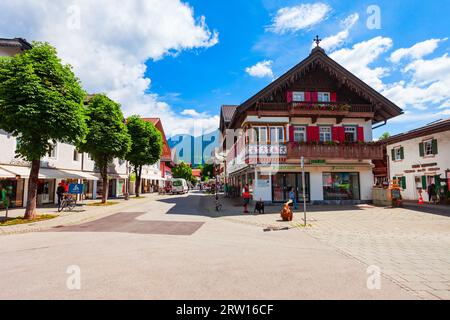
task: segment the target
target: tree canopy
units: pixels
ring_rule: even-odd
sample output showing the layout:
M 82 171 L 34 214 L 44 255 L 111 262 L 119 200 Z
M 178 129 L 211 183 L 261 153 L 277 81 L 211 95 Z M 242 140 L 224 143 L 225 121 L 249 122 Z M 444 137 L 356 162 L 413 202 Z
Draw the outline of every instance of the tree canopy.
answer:
M 214 178 L 215 177 L 214 172 L 214 165 L 212 164 L 205 164 L 201 169 L 201 173 L 202 179 L 203 181 L 207 181 Z
M 37 160 L 45 156 L 52 146 L 52 142 L 80 143 L 84 139 L 87 131 L 83 103 L 86 94 L 82 88 L 79 79 L 76 78 L 69 65 L 63 65 L 57 55 L 56 49 L 46 43 L 34 42 L 33 48 L 13 57 L 0 57 L 0 128 L 20 139 L 17 150 L 18 155 L 29 161 Z
M 87 131 L 83 102 L 86 94 L 82 88 L 79 80 L 75 76 L 70 65 L 64 65 L 58 57 L 56 49 L 46 43 L 34 42 L 32 48 L 12 57 L 0 57 L 0 128 L 17 138 L 16 156 L 31 162 L 25 218 L 32 219 L 36 216 L 37 185 L 40 167 L 40 159 L 48 153 L 55 142 L 78 144 L 83 142 Z
M 127 119 L 127 124 L 128 132 L 131 137 L 131 149 L 125 158 L 134 166 L 152 165 L 157 162 L 160 158 L 162 151 L 163 141 L 162 136 L 158 129 L 153 125 L 155 124 L 143 120 L 138 116 L 133 116 Z
M 383 133 L 380 137 L 379 140 L 384 140 L 390 137 L 391 136 L 389 132 L 387 132 Z
M 99 169 L 103 179 L 103 193 L 102 202 L 106 202 L 107 198 L 108 186 L 107 168 L 114 158 L 124 159 L 130 150 L 131 146 L 131 138 L 128 132 L 121 109 L 119 104 L 111 100 L 106 95 L 98 94 L 92 97 L 89 102 L 86 111 L 87 115 L 88 133 L 84 142 L 78 145 L 79 150 L 83 152 L 89 153 Z
M 195 182 L 195 177 L 193 176 L 192 169 L 189 165 L 184 162 L 182 162 L 172 169 L 172 174 L 174 178 L 181 178 L 187 180 L 185 181 Z
M 131 147 L 130 151 L 127 155 L 126 158 L 135 169 L 137 180 L 136 178 L 135 190 L 136 196 L 139 197 L 140 193 L 141 176 L 142 172 L 142 166 L 147 165 L 152 165 L 159 160 L 162 152 L 163 140 L 162 135 L 154 125 L 154 124 L 143 120 L 138 116 L 133 116 L 127 119 L 127 126 L 131 139 Z

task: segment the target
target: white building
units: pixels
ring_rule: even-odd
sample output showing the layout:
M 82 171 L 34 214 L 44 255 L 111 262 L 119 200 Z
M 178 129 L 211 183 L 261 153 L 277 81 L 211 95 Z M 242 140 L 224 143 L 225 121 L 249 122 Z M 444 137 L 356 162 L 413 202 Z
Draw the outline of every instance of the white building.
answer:
M 450 119 L 438 121 L 426 126 L 401 134 L 391 137 L 385 140 L 387 152 L 389 168 L 389 179 L 397 178 L 403 190 L 402 193 L 403 198 L 407 200 L 418 200 L 420 191 L 423 191 L 424 198 L 427 199 L 426 190 L 430 184 L 435 184 L 449 191 L 450 181 Z
M 95 164 L 87 154 L 78 153 L 74 146 L 62 143 L 57 143 L 49 154 L 41 160 L 41 166 L 38 184 L 38 205 L 49 204 L 57 202 L 56 189 L 59 183 L 63 180 L 69 183 L 83 183 L 85 186 L 84 190 L 86 198 L 96 199 L 102 192 L 102 182 L 99 174 L 95 168 Z M 16 148 L 17 142 L 16 138 L 0 129 L 0 186 L 5 187 L 10 186 L 13 192 L 13 206 L 18 207 L 25 206 L 30 170 L 30 163 L 16 158 Z M 127 161 L 116 159 L 107 171 L 110 178 L 109 193 L 110 197 L 118 197 L 124 194 L 128 175 Z M 13 56 L 31 48 L 30 44 L 23 39 L 0 39 L 0 56 Z

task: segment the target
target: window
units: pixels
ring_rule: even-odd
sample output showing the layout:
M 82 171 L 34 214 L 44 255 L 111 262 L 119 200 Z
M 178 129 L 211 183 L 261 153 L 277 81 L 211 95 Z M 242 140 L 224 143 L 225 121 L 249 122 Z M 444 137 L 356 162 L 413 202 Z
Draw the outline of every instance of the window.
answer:
M 57 157 L 57 144 L 50 144 L 48 155 L 48 158 L 52 159 L 56 159 Z
M 330 102 L 331 98 L 330 92 L 318 92 L 318 101 L 321 102 Z
M 356 127 L 345 127 L 345 141 L 348 142 L 356 142 L 357 140 L 357 131 Z
M 433 151 L 433 140 L 426 140 L 428 141 L 424 141 L 424 150 L 425 156 L 429 156 L 434 154 Z
M 284 141 L 284 128 L 282 127 L 270 127 L 270 140 L 272 144 L 275 143 L 285 142 Z
M 303 92 L 293 92 L 293 101 L 296 102 L 301 102 L 305 101 L 305 93 Z
M 320 142 L 327 142 L 332 141 L 332 132 L 331 127 L 320 127 L 320 132 L 319 130 L 320 136 Z
M 324 200 L 360 200 L 359 179 L 359 173 L 323 173 L 323 182 Z
M 253 127 L 252 129 L 251 127 L 252 133 L 252 139 L 253 143 L 267 144 L 267 127 Z
M 73 157 L 73 161 L 78 162 L 80 159 L 80 153 L 75 149 L 74 148 Z
M 395 161 L 399 161 L 403 159 L 402 154 L 402 149 L 401 147 L 397 147 L 393 149 L 393 160 Z
M 306 128 L 307 127 L 295 127 L 294 130 L 294 141 L 297 142 L 305 142 L 307 141 Z

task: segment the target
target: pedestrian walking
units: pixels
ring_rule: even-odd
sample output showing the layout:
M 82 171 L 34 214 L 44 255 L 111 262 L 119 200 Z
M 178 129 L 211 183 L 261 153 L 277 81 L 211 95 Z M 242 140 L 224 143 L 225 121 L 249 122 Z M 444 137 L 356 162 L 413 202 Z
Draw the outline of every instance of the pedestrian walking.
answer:
M 242 196 L 243 196 L 244 204 L 244 214 L 248 214 L 249 213 L 248 208 L 248 204 L 249 206 L 251 196 L 248 183 L 246 184 L 243 189 Z
M 289 199 L 292 200 L 292 204 L 294 208 L 294 210 L 297 210 L 298 208 L 298 204 L 295 193 L 293 188 L 291 186 L 289 194 Z
M 428 186 L 427 191 L 427 192 L 429 196 L 429 202 L 432 203 L 436 203 L 436 190 L 435 185 L 436 184 L 432 183 Z

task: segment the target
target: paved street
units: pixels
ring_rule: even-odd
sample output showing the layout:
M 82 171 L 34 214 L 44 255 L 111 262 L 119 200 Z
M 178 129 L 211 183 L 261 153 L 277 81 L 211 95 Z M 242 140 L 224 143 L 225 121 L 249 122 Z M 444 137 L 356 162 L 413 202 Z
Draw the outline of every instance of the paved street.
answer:
M 294 227 L 300 220 L 298 213 L 293 224 L 279 223 L 277 214 L 254 216 L 242 216 L 239 209 L 226 201 L 223 212 L 216 214 L 213 210 L 213 198 L 192 192 L 189 196 L 154 196 L 84 213 L 85 220 L 77 222 L 75 214 L 71 216 L 72 222 L 66 216 L 47 223 L 44 231 L 0 235 L 0 298 L 63 299 L 257 299 L 449 299 L 450 269 L 449 243 L 450 218 L 444 216 L 424 214 L 404 209 L 393 210 L 369 207 L 351 208 L 344 207 L 339 210 L 325 211 L 319 206 L 309 215 L 312 227 L 306 229 Z M 367 285 L 369 275 L 366 270 L 372 265 L 378 266 L 382 270 L 381 288 L 370 290 Z M 81 270 L 81 290 L 69 290 L 67 285 L 71 265 Z M 263 228 L 271 225 L 292 227 L 287 231 L 263 232 Z

